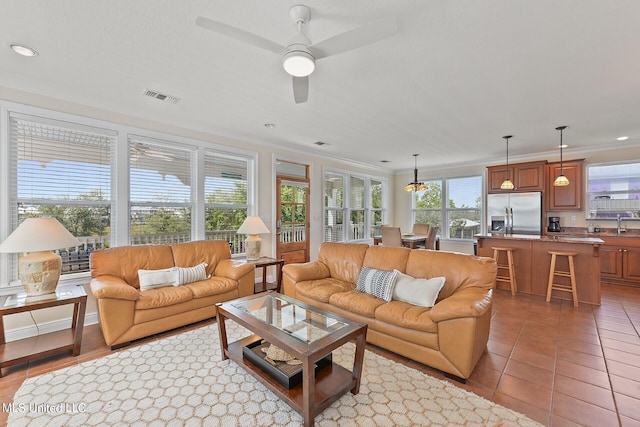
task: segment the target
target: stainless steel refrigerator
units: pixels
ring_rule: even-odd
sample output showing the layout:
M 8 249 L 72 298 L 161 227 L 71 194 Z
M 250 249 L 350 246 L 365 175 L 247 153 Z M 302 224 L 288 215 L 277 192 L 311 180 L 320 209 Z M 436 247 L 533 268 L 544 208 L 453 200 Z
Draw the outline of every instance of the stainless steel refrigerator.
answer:
M 530 192 L 528 193 L 519 193 L 489 194 L 487 200 L 487 210 L 488 232 L 493 233 L 516 234 L 541 235 L 543 227 L 542 208 L 542 192 Z

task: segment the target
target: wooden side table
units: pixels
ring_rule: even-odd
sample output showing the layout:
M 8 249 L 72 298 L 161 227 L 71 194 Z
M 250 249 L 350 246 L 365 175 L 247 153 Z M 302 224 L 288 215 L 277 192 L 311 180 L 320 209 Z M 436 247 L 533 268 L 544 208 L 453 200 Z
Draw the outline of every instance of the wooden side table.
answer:
M 0 297 L 0 378 L 2 375 L 2 368 L 55 354 L 71 351 L 75 357 L 80 353 L 87 299 L 87 295 L 81 285 L 67 288 L 58 289 L 55 294 L 44 295 L 36 297 L 28 297 L 24 292 Z M 73 304 L 74 308 L 71 329 L 53 332 L 10 342 L 6 342 L 3 317 L 7 315 L 25 312 L 63 305 Z
M 282 268 L 284 264 L 284 260 L 267 257 L 261 257 L 257 260 L 246 260 L 246 258 L 241 258 L 237 260 L 248 263 L 254 264 L 256 268 L 262 267 L 262 288 L 265 292 L 267 289 L 267 284 L 266 280 L 267 272 L 267 267 L 272 266 L 276 266 L 277 272 L 276 270 L 277 276 L 276 287 L 275 291 L 279 293 L 281 292 L 282 278 Z

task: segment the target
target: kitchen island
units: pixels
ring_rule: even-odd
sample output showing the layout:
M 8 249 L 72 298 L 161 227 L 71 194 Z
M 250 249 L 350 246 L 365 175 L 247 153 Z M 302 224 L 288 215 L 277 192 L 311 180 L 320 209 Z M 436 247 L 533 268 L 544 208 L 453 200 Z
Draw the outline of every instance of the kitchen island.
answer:
M 604 243 L 603 239 L 592 237 L 524 235 L 518 234 L 480 234 L 475 236 L 478 242 L 478 255 L 482 256 L 493 257 L 493 247 L 511 247 L 515 249 L 513 255 L 518 293 L 546 296 L 549 275 L 551 255 L 547 251 L 559 251 L 574 252 L 578 254 L 574 259 L 578 298 L 579 302 L 600 305 L 601 301 L 600 269 L 599 248 Z M 568 271 L 567 259 L 558 259 L 556 269 Z M 552 298 L 570 299 L 571 295 L 554 291 Z M 506 284 L 498 283 L 496 288 L 510 290 Z

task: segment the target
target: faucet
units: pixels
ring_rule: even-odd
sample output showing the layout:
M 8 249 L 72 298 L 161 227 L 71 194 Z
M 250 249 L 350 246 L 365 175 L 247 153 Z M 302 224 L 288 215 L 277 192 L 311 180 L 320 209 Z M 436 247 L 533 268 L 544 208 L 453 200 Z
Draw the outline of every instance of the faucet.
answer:
M 617 234 L 625 233 L 626 229 L 623 229 L 622 225 L 622 221 L 623 219 L 619 213 L 617 216 Z

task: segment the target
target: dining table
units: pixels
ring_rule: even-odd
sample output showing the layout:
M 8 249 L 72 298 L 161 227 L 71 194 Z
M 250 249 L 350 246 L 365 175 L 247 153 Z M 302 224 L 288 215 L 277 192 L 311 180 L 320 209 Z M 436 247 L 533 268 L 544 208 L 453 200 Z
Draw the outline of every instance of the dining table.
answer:
M 428 240 L 428 235 L 424 234 L 403 233 L 401 236 L 403 245 L 408 247 L 411 249 L 415 249 L 418 245 L 426 246 L 427 238 Z M 374 236 L 373 241 L 374 245 L 378 245 L 382 243 L 382 236 Z

